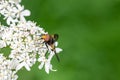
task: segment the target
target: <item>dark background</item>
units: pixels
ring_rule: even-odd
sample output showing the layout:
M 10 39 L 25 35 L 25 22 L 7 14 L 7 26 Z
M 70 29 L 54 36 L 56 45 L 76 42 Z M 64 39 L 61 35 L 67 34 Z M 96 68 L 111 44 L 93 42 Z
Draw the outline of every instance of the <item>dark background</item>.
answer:
M 33 66 L 31 72 L 27 71 L 24 69 L 18 72 L 19 78 L 18 80 L 120 80 L 120 0 L 22 0 L 23 2 L 22 3 L 25 7 L 25 9 L 29 9 L 31 12 L 31 16 L 26 19 L 31 20 L 37 22 L 37 25 L 41 25 L 41 27 L 42 27 L 51 34 L 58 33 L 60 37 L 58 41 L 60 46 L 63 50 L 59 55 L 61 61 L 59 63 L 54 56 L 53 61 L 52 59 L 53 68 L 59 70 L 56 72 L 50 72 L 49 76 L 44 70 L 45 69 L 39 70 L 38 67 L 39 63 Z

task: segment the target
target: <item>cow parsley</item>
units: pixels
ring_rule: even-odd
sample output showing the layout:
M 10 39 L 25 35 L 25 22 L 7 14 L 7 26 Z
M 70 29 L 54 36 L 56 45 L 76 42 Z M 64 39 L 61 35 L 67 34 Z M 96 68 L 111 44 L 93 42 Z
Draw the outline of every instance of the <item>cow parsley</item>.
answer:
M 18 77 L 16 73 L 24 67 L 26 70 L 30 71 L 32 66 L 36 63 L 36 61 L 40 62 L 40 66 L 39 64 L 38 68 L 41 69 L 44 67 L 45 67 L 45 71 L 46 71 L 48 74 L 50 70 L 55 71 L 57 71 L 52 68 L 52 64 L 51 63 L 52 57 L 56 54 L 50 49 L 48 51 L 48 47 L 50 48 L 50 46 L 49 46 L 47 47 L 44 42 L 40 35 L 44 34 L 48 34 L 48 32 L 45 32 L 44 29 L 39 26 L 37 26 L 35 22 L 31 21 L 27 21 L 25 18 L 26 16 L 30 16 L 30 11 L 26 9 L 24 9 L 24 6 L 20 4 L 21 0 L 0 0 L 0 13 L 3 17 L 7 24 L 7 26 L 0 24 L 0 49 L 8 47 L 10 48 L 10 52 L 8 57 L 3 56 L 4 53 L 1 52 L 0 57 L 0 80 L 17 80 Z M 63 50 L 59 48 L 55 48 L 57 54 Z M 49 54 L 47 57 L 46 55 L 47 51 Z M 57 47 L 57 43 L 55 46 Z M 40 57 L 37 57 L 38 56 Z

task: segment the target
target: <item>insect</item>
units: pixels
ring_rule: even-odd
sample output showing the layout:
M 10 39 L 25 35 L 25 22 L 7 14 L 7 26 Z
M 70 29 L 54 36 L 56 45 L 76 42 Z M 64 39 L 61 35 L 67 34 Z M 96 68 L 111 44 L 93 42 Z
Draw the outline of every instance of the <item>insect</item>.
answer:
M 48 50 L 49 50 L 48 46 L 50 46 L 52 51 L 54 51 L 55 54 L 58 61 L 60 61 L 60 60 L 56 52 L 55 47 L 55 43 L 58 39 L 59 35 L 57 34 L 50 35 L 48 34 L 44 34 L 40 37 L 45 40 L 44 41 L 44 42 Z

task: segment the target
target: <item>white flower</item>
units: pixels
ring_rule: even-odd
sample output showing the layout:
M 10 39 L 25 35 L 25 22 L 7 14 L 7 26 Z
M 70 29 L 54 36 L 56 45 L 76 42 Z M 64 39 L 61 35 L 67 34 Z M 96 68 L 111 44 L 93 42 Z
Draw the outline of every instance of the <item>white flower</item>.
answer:
M 17 20 L 15 17 L 15 13 L 16 14 L 13 9 L 14 7 L 15 6 L 11 6 L 9 4 L 5 5 L 5 7 L 2 11 L 1 9 L 1 14 L 5 16 L 4 19 L 8 19 L 6 21 L 9 26 L 12 22 L 13 23 L 17 22 Z
M 45 64 L 45 71 L 49 74 L 50 69 L 52 71 L 58 71 L 53 69 L 52 68 L 52 63 L 51 65 L 50 61 L 47 61 Z
M 40 62 L 39 69 L 42 69 L 44 66 L 46 73 L 50 74 L 49 73 L 51 69 L 51 71 L 57 71 L 53 69 L 52 66 L 51 62 L 53 57 L 55 54 L 56 53 L 54 52 L 58 53 L 62 51 L 62 49 L 57 47 L 58 46 L 58 42 L 55 43 L 55 51 L 56 52 L 52 51 L 51 45 L 50 47 L 48 44 L 48 48 L 45 44 L 44 41 L 41 37 L 41 35 L 46 34 L 48 34 L 48 32 L 45 32 L 44 29 L 39 26 L 37 26 L 35 22 L 25 20 L 25 16 L 30 16 L 30 11 L 26 9 L 23 8 L 25 7 L 20 5 L 21 0 L 1 0 L 0 3 L 0 13 L 4 18 L 2 19 L 5 19 L 8 26 L 5 26 L 0 24 L 0 49 L 5 48 L 10 48 L 10 52 L 8 57 L 6 58 L 2 55 L 4 54 L 0 54 L 0 80 L 17 80 L 18 76 L 15 74 L 24 67 L 26 70 L 30 71 L 32 66 L 36 63 L 36 61 Z
M 60 48 L 55 48 L 56 53 L 61 53 L 59 52 L 64 51 Z
M 53 71 L 57 71 L 52 69 L 52 64 L 50 64 L 50 60 L 46 59 L 44 58 L 46 57 L 41 57 L 37 60 L 40 62 L 41 62 L 41 63 L 38 68 L 41 69 L 42 69 L 45 64 L 45 70 L 49 75 L 49 70 Z
M 30 11 L 28 10 L 24 10 L 24 6 L 21 6 L 19 3 L 22 1 L 20 0 L 8 0 L 10 1 L 1 0 L 0 5 L 0 13 L 4 16 L 4 20 L 5 18 L 8 25 L 15 24 L 19 22 L 19 20 L 23 22 L 26 21 L 25 18 L 25 16 L 30 16 Z
M 58 46 L 58 42 L 55 42 L 56 49 L 55 47 L 55 49 L 56 53 L 60 53 L 62 50 L 63 49 L 56 47 Z
M 24 17 L 25 16 L 30 16 L 30 11 L 28 10 L 24 10 L 24 6 L 22 6 L 19 4 L 17 4 L 16 7 L 18 7 L 14 10 L 16 14 L 16 16 L 18 19 L 19 17 L 22 22 L 26 21 Z
M 36 59 L 35 58 L 31 58 L 31 57 L 35 57 L 37 55 L 31 55 L 33 54 L 30 55 L 26 53 L 27 54 L 20 55 L 19 57 L 20 61 L 16 68 L 17 71 L 21 69 L 23 67 L 24 67 L 29 71 L 30 71 L 30 67 L 35 63 Z
M 12 70 L 10 64 L 11 66 L 11 61 L 6 59 L 3 55 L 4 54 L 0 54 L 0 80 L 17 80 L 18 76 L 16 75 L 16 71 Z
M 50 63 L 52 58 L 53 57 L 55 53 L 52 51 L 51 51 L 48 57 L 48 60 L 45 56 L 45 54 L 42 55 L 41 53 L 38 59 L 39 62 L 41 62 L 40 66 L 39 64 L 39 69 L 42 69 L 45 64 L 45 71 L 49 74 L 50 69 L 52 71 L 57 71 L 52 68 L 52 64 Z
M 8 1 L 2 0 L 0 2 L 0 11 L 1 9 L 0 13 L 2 10 L 6 10 L 5 9 L 8 5 Z

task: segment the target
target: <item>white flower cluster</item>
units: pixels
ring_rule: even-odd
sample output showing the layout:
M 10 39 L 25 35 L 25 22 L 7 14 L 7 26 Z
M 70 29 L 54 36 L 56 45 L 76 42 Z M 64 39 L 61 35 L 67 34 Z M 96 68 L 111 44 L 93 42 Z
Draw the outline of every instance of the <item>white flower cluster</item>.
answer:
M 24 21 L 26 21 L 24 17 L 25 16 L 29 16 L 30 15 L 30 11 L 28 10 L 24 10 L 24 6 L 21 6 L 19 3 L 22 1 L 20 0 L 0 0 L 0 12 L 2 16 L 3 14 L 4 18 L 4 20 L 5 18 L 8 25 L 18 23 L 20 21 L 26 22 Z
M 24 6 L 21 6 L 20 4 L 21 0 L 0 0 L 0 14 L 4 17 L 4 21 L 5 19 L 8 26 L 0 25 L 0 49 L 4 48 L 9 47 L 11 51 L 10 52 L 8 57 L 6 58 L 2 55 L 4 54 L 0 54 L 0 80 L 17 80 L 18 76 L 16 74 L 20 69 L 24 67 L 29 71 L 30 71 L 30 69 L 36 62 L 36 61 L 40 62 L 39 69 L 42 69 L 44 65 L 45 66 L 45 70 L 48 74 L 50 70 L 54 71 L 56 71 L 52 69 L 51 58 L 55 55 L 54 51 L 52 51 L 50 46 L 48 44 L 48 49 L 47 47 L 40 35 L 45 34 L 49 34 L 43 30 L 43 28 L 35 25 L 37 24 L 31 21 L 27 21 L 25 18 L 25 16 L 29 16 L 30 15 L 30 11 L 28 10 L 24 10 Z M 63 50 L 59 48 L 55 48 L 57 54 L 58 53 Z M 47 57 L 46 54 L 48 51 L 49 55 Z M 54 45 L 57 47 L 57 44 Z M 38 56 L 40 57 L 37 57 Z
M 18 76 L 16 75 L 16 71 L 11 68 L 12 61 L 11 60 L 7 60 L 3 55 L 4 54 L 0 54 L 0 80 L 17 80 Z

